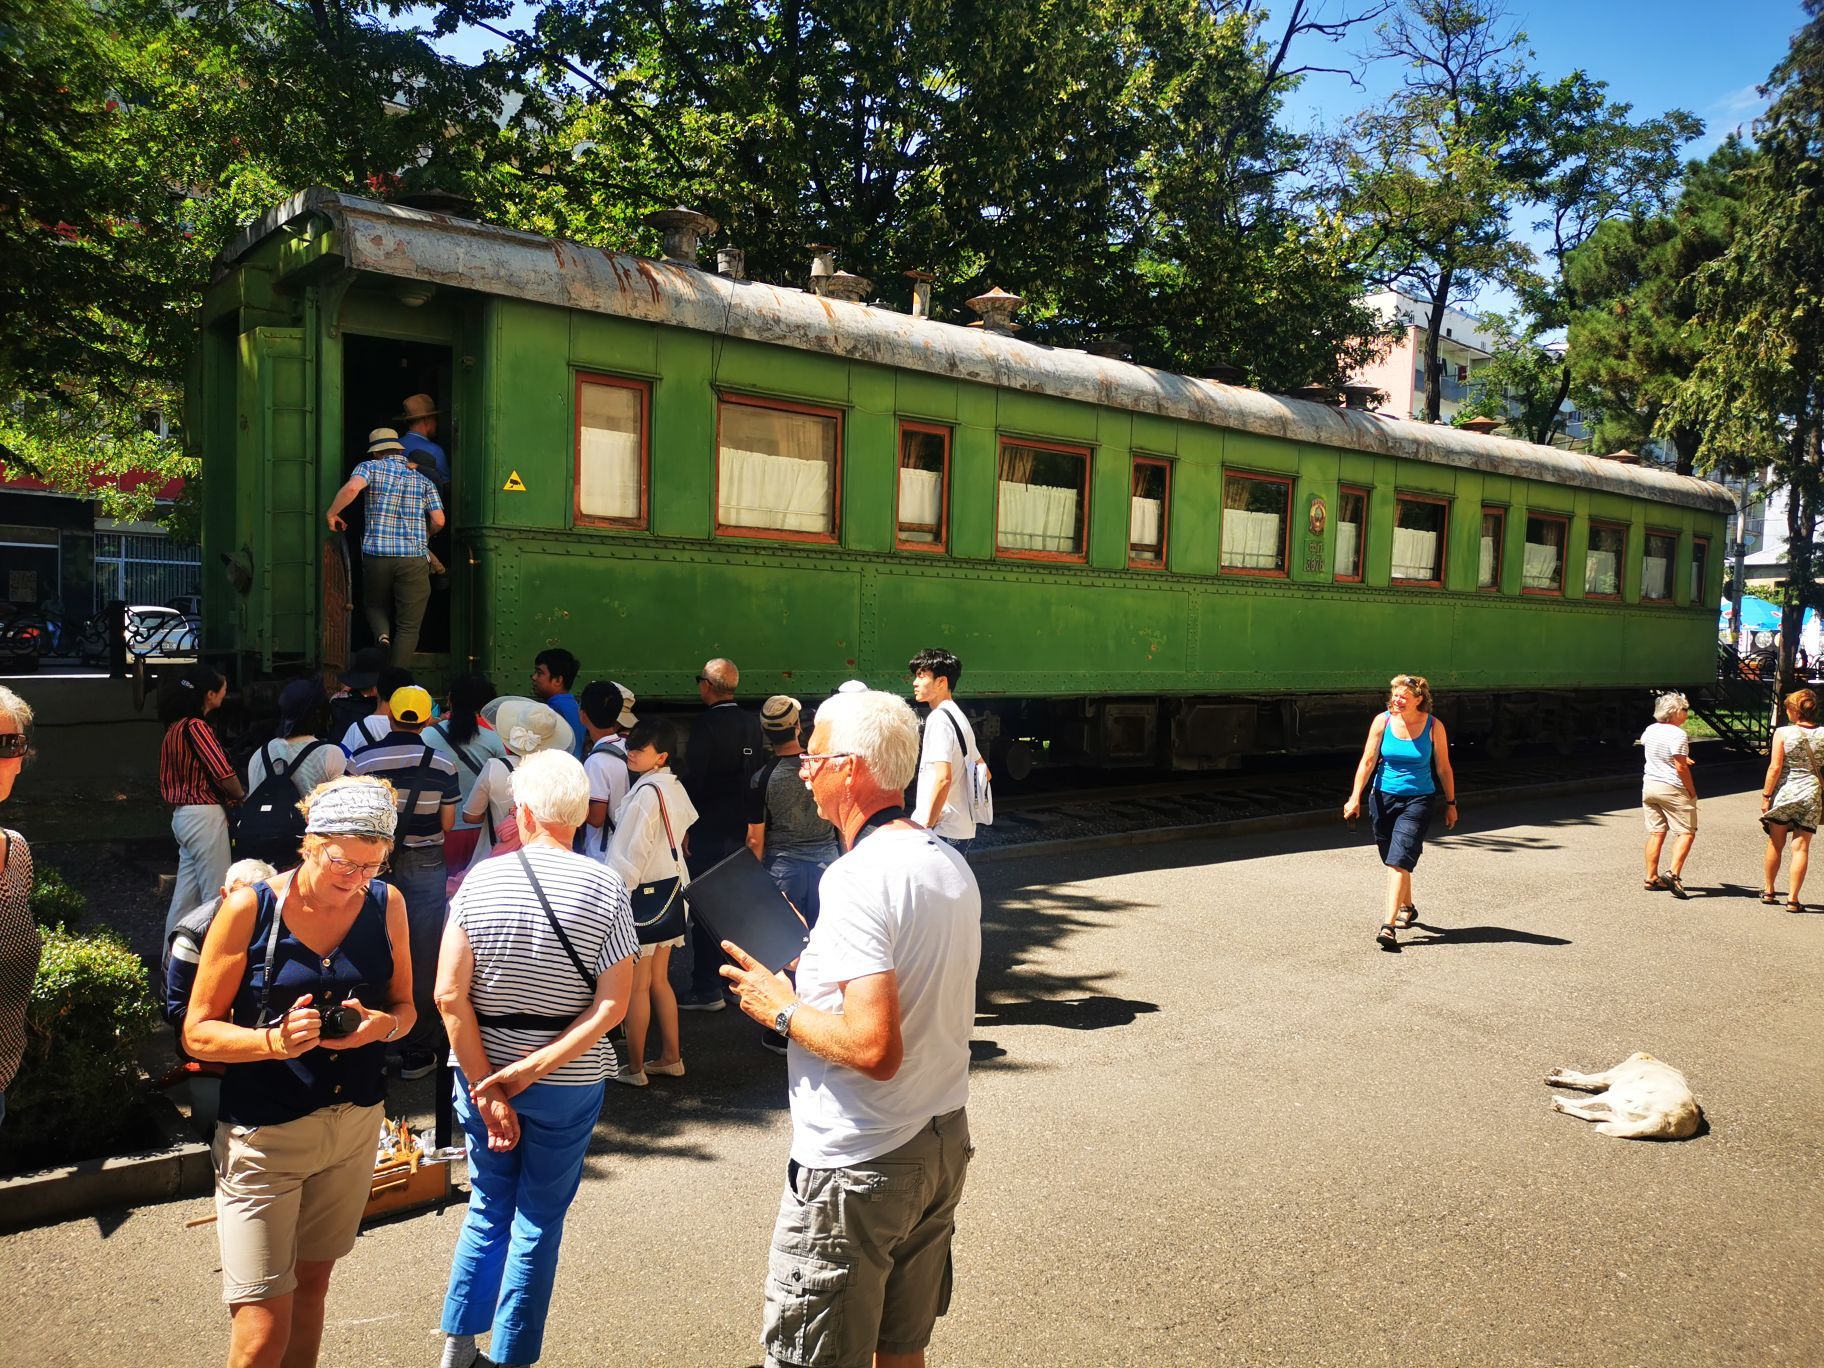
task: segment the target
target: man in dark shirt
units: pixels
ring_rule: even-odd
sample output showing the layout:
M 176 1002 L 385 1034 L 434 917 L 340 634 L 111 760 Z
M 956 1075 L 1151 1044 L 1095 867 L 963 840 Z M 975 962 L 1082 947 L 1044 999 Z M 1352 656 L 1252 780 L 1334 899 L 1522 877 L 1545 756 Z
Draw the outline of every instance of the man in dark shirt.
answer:
M 814 926 L 818 915 L 818 889 L 823 872 L 840 854 L 835 827 L 818 813 L 813 799 L 800 776 L 798 758 L 803 752 L 800 736 L 800 703 L 793 697 L 778 695 L 768 698 L 761 711 L 762 734 L 772 754 L 755 772 L 749 784 L 746 843 L 809 925 Z
M 740 673 L 733 662 L 719 657 L 708 661 L 696 679 L 705 710 L 692 721 L 680 779 L 700 816 L 689 832 L 688 865 L 694 878 L 746 844 L 748 782 L 764 756 L 759 720 L 733 703 Z M 725 1005 L 719 968 L 726 960 L 716 943 L 692 930 L 692 989 L 678 996 L 678 1005 L 683 1010 L 718 1011 Z
M 447 909 L 443 840 L 455 821 L 460 789 L 455 762 L 423 741 L 421 733 L 431 719 L 431 698 L 426 690 L 415 685 L 399 688 L 388 700 L 391 729 L 382 740 L 358 749 L 349 759 L 348 772 L 382 777 L 393 784 L 400 817 L 386 881 L 399 888 L 406 904 L 412 964 L 413 990 L 418 1019 L 402 1046 L 401 1077 L 411 1079 L 431 1073 L 445 1044 L 442 1024 L 433 999 L 437 963 Z

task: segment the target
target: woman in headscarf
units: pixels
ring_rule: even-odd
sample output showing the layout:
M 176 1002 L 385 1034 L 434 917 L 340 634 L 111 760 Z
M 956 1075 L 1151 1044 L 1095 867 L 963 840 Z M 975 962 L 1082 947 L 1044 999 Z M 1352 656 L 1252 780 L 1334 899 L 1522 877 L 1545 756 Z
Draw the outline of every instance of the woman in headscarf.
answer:
M 352 775 L 323 784 L 305 800 L 306 830 L 298 869 L 228 895 L 207 932 L 182 1032 L 184 1049 L 196 1059 L 225 1065 L 213 1152 L 223 1292 L 231 1313 L 231 1364 L 312 1366 L 318 1361 L 328 1283 L 336 1261 L 352 1249 L 369 1192 L 383 1111 L 386 1046 L 414 1025 L 408 931 L 403 896 L 376 877 L 385 871 L 398 821 L 392 787 L 383 780 Z

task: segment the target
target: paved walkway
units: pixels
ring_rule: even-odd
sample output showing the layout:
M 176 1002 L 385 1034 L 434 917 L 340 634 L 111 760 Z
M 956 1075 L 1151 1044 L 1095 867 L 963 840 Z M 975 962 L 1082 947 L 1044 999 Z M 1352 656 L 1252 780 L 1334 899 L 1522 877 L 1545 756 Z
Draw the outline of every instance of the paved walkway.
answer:
M 1754 776 L 1735 770 L 1732 795 L 1707 797 L 1687 902 L 1638 891 L 1638 810 L 1590 796 L 1481 812 L 1465 792 L 1465 831 L 1428 849 L 1417 880 L 1424 925 L 1399 956 L 1371 944 L 1380 874 L 1361 832 L 1306 833 L 991 865 L 972 1120 L 980 1150 L 961 1216 L 956 1304 L 933 1344 L 934 1365 L 1269 1364 L 1817 1364 L 1824 1361 L 1821 1037 L 1824 918 L 1759 906 Z M 755 1364 L 760 1288 L 787 1140 L 781 1062 L 761 1051 L 741 1018 L 686 1016 L 687 1079 L 612 1095 L 568 1231 L 546 1364 Z M 182 1227 L 209 1204 L 192 1200 L 0 1238 L 0 1359 L 8 1363 L 186 1365 L 220 1362 L 214 1231 Z M 324 1364 L 427 1366 L 460 1206 L 371 1230 L 336 1276 Z M 1639 1048 L 1687 1071 L 1712 1128 L 1684 1144 L 1623 1143 L 1548 1109 L 1550 1067 L 1605 1068 Z

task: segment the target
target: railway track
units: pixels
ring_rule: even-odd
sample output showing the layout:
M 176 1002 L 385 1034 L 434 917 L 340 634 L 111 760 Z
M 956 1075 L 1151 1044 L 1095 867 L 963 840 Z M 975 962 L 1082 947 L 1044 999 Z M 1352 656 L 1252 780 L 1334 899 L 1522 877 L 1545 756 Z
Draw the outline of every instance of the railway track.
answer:
M 1351 757 L 1293 757 L 1262 764 L 1255 770 L 1163 780 L 1079 770 L 1039 776 L 1022 790 L 996 799 L 996 823 L 981 832 L 970 854 L 993 859 L 1067 849 L 1087 849 L 1131 842 L 1204 838 L 1268 823 L 1284 826 L 1338 820 L 1354 772 Z M 1481 794 L 1493 801 L 1538 792 L 1589 790 L 1638 784 L 1641 760 L 1635 747 L 1602 749 L 1576 757 L 1524 755 L 1497 762 L 1473 752 L 1453 757 L 1458 789 L 1466 809 L 1473 813 Z M 1717 742 L 1694 743 L 1692 757 L 1700 775 L 1713 774 L 1725 765 L 1752 765 Z

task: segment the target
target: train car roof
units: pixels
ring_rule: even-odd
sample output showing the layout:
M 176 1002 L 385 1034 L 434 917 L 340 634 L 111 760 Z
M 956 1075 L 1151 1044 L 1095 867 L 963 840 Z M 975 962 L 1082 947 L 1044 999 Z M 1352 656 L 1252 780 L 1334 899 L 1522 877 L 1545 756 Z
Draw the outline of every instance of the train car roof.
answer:
M 1735 512 L 1734 496 L 1714 482 L 1519 441 L 1281 396 L 897 312 L 887 307 L 850 303 L 760 281 L 736 280 L 683 264 L 622 255 L 510 229 L 316 188 L 300 192 L 236 235 L 217 260 L 218 278 L 263 240 L 301 219 L 322 215 L 338 234 L 337 252 L 351 269 L 841 356 L 869 363 L 1302 442 L 1597 490 L 1720 513 Z

